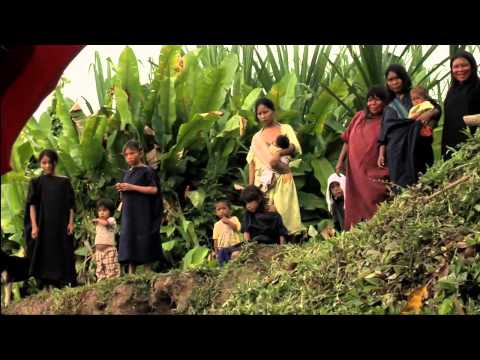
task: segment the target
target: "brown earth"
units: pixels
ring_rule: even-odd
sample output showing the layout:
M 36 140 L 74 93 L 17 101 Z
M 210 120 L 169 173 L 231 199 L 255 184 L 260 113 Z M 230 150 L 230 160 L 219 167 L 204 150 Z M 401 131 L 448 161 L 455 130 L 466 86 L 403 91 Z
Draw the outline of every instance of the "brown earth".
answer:
M 164 315 L 184 313 L 188 310 L 188 303 L 194 290 L 205 285 L 206 278 L 201 271 L 190 271 L 162 274 L 153 274 L 151 279 L 131 278 L 126 278 L 107 280 L 102 284 L 64 290 L 60 293 L 56 291 L 51 294 L 34 295 L 11 305 L 7 308 L 2 310 L 2 314 L 19 315 L 39 315 L 56 314 L 79 315 L 128 315 L 155 314 Z M 279 247 L 258 245 L 253 248 L 253 253 L 240 266 L 231 266 L 223 275 L 220 281 L 216 283 L 214 300 L 215 304 L 222 304 L 230 297 L 239 283 L 243 283 L 253 280 L 268 269 L 272 261 L 279 258 Z

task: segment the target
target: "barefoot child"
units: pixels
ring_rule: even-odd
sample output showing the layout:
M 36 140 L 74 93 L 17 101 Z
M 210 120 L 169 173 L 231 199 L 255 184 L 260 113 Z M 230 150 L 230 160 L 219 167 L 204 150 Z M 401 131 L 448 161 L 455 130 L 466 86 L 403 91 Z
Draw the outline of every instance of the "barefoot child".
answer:
M 98 217 L 92 221 L 96 224 L 95 251 L 96 271 L 97 281 L 110 278 L 115 278 L 120 276 L 120 266 L 118 260 L 118 254 L 115 242 L 116 222 L 113 216 L 114 212 L 114 203 L 108 199 L 100 199 L 97 203 L 97 211 Z
M 137 265 L 145 265 L 146 270 L 150 270 L 151 264 L 162 259 L 162 249 L 160 235 L 160 228 L 163 210 L 163 202 L 158 175 L 151 167 L 145 165 L 142 160 L 143 150 L 137 141 L 129 140 L 124 147 L 123 153 L 127 163 L 130 167 L 125 173 L 121 183 L 115 185 L 116 190 L 121 193 L 122 203 L 121 228 L 119 243 L 119 263 L 129 265 L 128 273 L 135 273 Z
M 242 191 L 241 198 L 242 201 L 245 205 L 246 210 L 242 225 L 242 230 L 246 241 L 254 241 L 267 244 L 284 244 L 285 240 L 288 235 L 288 232 L 284 225 L 281 217 L 278 212 L 272 212 L 268 211 L 266 201 L 263 193 L 260 189 L 253 185 L 249 185 Z
M 34 179 L 30 182 L 26 205 L 24 224 L 27 252 L 30 263 L 29 274 L 39 281 L 40 287 L 62 287 L 69 284 L 73 286 L 76 285 L 76 280 L 73 237 L 75 200 L 74 193 L 70 180 L 66 177 L 54 175 L 59 156 L 55 151 L 47 149 L 42 151 L 39 156 L 39 160 L 42 171 L 42 175 Z
M 213 235 L 214 247 L 216 256 L 221 266 L 222 266 L 232 258 L 239 255 L 241 241 L 240 234 L 241 225 L 239 220 L 236 216 L 232 216 L 230 203 L 226 200 L 219 200 L 215 205 L 216 215 L 220 220 L 214 224 Z

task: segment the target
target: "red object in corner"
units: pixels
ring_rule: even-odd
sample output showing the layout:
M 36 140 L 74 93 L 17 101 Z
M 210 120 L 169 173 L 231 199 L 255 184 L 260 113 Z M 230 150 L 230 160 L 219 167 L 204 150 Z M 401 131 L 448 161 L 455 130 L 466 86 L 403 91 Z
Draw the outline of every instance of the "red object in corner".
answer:
M 41 45 L 25 46 L 13 46 L 2 58 L 0 64 L 1 77 L 0 82 L 0 111 L 1 133 L 1 171 L 2 175 L 10 170 L 10 159 L 12 146 L 27 121 L 36 110 L 46 96 L 50 94 L 55 88 L 66 67 L 81 50 L 86 45 Z

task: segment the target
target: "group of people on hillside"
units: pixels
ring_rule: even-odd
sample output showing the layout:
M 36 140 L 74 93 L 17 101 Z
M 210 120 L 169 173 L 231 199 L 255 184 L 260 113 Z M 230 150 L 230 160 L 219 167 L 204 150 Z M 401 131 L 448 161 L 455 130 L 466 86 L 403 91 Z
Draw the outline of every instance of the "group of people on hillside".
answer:
M 387 198 L 385 182 L 390 181 L 402 187 L 414 184 L 433 162 L 432 130 L 440 118 L 442 110 L 423 87 L 412 84 L 409 76 L 403 65 L 389 65 L 385 73 L 386 87 L 375 86 L 368 90 L 365 109 L 356 113 L 341 137 L 344 143 L 336 167 L 336 172 L 329 177 L 327 187 L 327 203 L 338 230 L 348 230 L 357 223 L 372 218 L 379 204 Z M 296 188 L 289 162 L 294 157 L 302 154 L 302 149 L 293 128 L 276 120 L 275 107 L 271 100 L 262 97 L 255 103 L 255 115 L 262 128 L 253 136 L 246 160 L 248 167 L 248 185 L 243 190 L 240 197 L 245 209 L 242 220 L 232 214 L 231 202 L 227 199 L 218 199 L 215 205 L 215 212 L 218 219 L 212 230 L 215 254 L 221 266 L 239 253 L 242 241 L 253 241 L 266 244 L 283 244 L 303 230 Z M 129 167 L 121 181 L 115 185 L 121 199 L 121 221 L 118 245 L 116 239 L 117 226 L 114 216 L 115 208 L 113 199 L 100 199 L 97 204 L 95 255 L 97 279 L 117 277 L 121 275 L 121 265 L 127 266 L 128 273 L 135 273 L 137 265 L 148 266 L 162 258 L 160 231 L 163 209 L 163 201 L 159 178 L 155 170 L 144 164 L 142 147 L 132 139 L 125 144 L 123 154 Z M 74 190 L 68 178 L 54 175 L 59 156 L 52 150 L 44 150 L 39 157 L 42 175 L 32 180 L 29 187 L 25 216 L 25 233 L 29 266 L 28 274 L 35 277 L 43 286 L 76 285 L 73 241 L 75 202 Z M 452 82 L 444 104 L 445 120 L 442 137 L 442 155 L 446 160 L 451 154 L 448 149 L 465 140 L 463 115 L 480 114 L 480 85 L 476 61 L 470 53 L 463 51 L 454 56 L 450 63 Z
M 114 216 L 115 208 L 114 201 L 105 198 L 98 200 L 96 210 L 97 216 L 93 221 L 96 227 L 95 246 L 96 275 L 98 280 L 120 276 L 120 264 L 126 264 L 128 273 L 135 273 L 136 265 L 144 265 L 148 268 L 150 264 L 163 258 L 160 231 L 163 209 L 163 202 L 158 175 L 153 169 L 143 163 L 141 146 L 134 140 L 130 140 L 124 145 L 123 153 L 129 168 L 124 174 L 123 179 L 114 186 L 121 198 L 121 229 L 118 245 L 116 241 L 117 224 Z M 40 152 L 39 159 L 42 175 L 32 180 L 29 186 L 26 204 L 24 225 L 27 253 L 29 260 L 29 274 L 35 277 L 41 287 L 59 287 L 67 284 L 76 285 L 76 276 L 73 243 L 75 197 L 71 182 L 67 177 L 56 176 L 55 171 L 59 156 L 55 151 L 48 149 Z
M 343 194 L 331 192 L 333 198 L 328 200 L 342 199 L 344 206 L 344 213 L 335 206 L 331 212 L 340 228 L 347 230 L 359 222 L 371 218 L 376 211 L 378 205 L 388 197 L 385 185 L 386 180 L 394 184 L 394 194 L 400 188 L 416 183 L 420 174 L 425 173 L 434 160 L 432 145 L 433 141 L 433 128 L 437 125 L 442 113 L 441 107 L 429 95 L 427 89 L 418 85 L 413 85 L 407 72 L 403 66 L 392 63 L 385 72 L 386 87 L 374 86 L 368 91 L 366 109 L 356 113 L 345 132 L 341 135 L 344 144 L 336 166 L 336 173 L 329 180 L 328 186 L 338 186 L 342 184 L 338 179 L 340 172 L 346 169 Z M 472 55 L 465 51 L 460 51 L 450 60 L 451 84 L 444 102 L 444 121 L 442 137 L 441 154 L 446 161 L 451 155 L 450 148 L 454 148 L 468 137 L 464 132 L 467 127 L 464 120 L 465 115 L 480 114 L 480 83 L 476 61 Z M 474 132 L 475 128 L 470 126 L 469 131 Z M 342 227 L 340 219 L 344 221 Z

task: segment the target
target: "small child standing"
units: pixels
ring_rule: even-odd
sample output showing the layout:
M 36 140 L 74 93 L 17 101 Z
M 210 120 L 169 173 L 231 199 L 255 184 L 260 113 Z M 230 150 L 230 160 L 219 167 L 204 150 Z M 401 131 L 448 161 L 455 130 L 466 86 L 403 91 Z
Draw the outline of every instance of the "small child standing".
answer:
M 408 117 L 415 120 L 423 113 L 432 109 L 434 109 L 434 105 L 432 103 L 427 91 L 424 87 L 420 86 L 416 86 L 410 91 L 410 95 L 412 102 L 414 106 L 410 109 Z M 422 125 L 420 132 L 420 136 L 425 137 L 431 137 L 433 133 L 432 127 L 432 123 L 427 123 Z
M 265 193 L 274 185 L 275 181 L 275 173 L 274 169 L 270 170 L 265 170 L 260 180 L 260 190 Z M 274 155 L 280 151 L 289 148 L 290 144 L 289 138 L 285 135 L 279 135 L 276 139 L 274 144 L 269 147 L 270 154 Z M 281 156 L 279 161 L 284 164 L 288 165 L 291 159 L 291 156 Z
M 96 225 L 95 250 L 96 271 L 97 281 L 110 278 L 115 278 L 120 276 L 120 266 L 118 260 L 118 254 L 115 242 L 116 222 L 113 216 L 114 210 L 114 203 L 108 199 L 100 199 L 97 203 L 97 210 L 98 218 L 93 220 Z
M 221 266 L 222 266 L 232 258 L 239 254 L 241 241 L 240 234 L 241 225 L 239 220 L 236 216 L 232 216 L 230 203 L 226 200 L 221 200 L 216 202 L 215 206 L 216 214 L 220 220 L 214 224 L 213 235 L 214 247 L 216 256 Z
M 344 231 L 344 200 L 346 177 L 343 175 L 338 175 L 335 173 L 330 175 L 327 181 L 326 201 L 328 206 L 328 209 L 331 214 L 333 218 L 334 224 L 337 231 Z
M 243 190 L 241 196 L 241 200 L 245 205 L 246 210 L 242 225 L 242 230 L 246 241 L 254 241 L 266 244 L 285 244 L 285 240 L 288 235 L 288 231 L 284 226 L 282 218 L 278 212 L 271 212 L 267 210 L 267 204 L 263 193 L 260 189 L 253 185 L 249 185 Z

